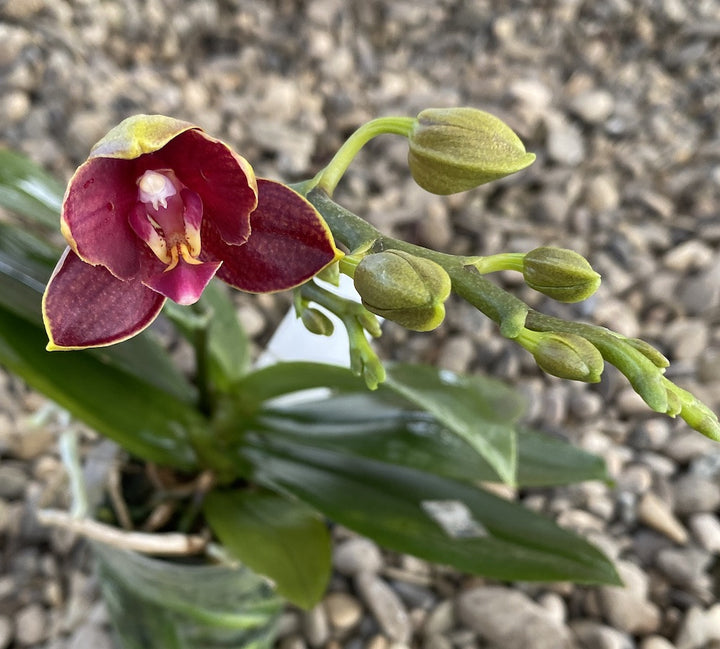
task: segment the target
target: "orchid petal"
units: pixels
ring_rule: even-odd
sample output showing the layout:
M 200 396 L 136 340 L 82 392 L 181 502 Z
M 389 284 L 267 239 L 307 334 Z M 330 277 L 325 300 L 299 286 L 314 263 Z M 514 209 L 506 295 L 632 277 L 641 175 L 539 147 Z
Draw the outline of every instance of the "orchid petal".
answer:
M 197 127 L 190 123 L 161 115 L 145 115 L 141 114 L 127 118 L 108 132 L 91 150 L 89 158 L 113 158 L 127 160 L 135 159 L 142 155 L 155 152 L 165 146 L 168 142 L 184 132 Z
M 257 206 L 257 184 L 253 170 L 249 163 L 223 143 L 198 130 L 190 130 L 169 141 L 157 154 L 167 166 L 172 168 L 179 180 L 190 189 L 198 194 L 202 199 L 204 219 L 211 220 L 215 225 L 222 239 L 228 244 L 243 245 L 250 235 L 250 215 Z
M 217 276 L 230 285 L 247 292 L 261 293 L 285 290 L 303 283 L 340 257 L 342 253 L 336 249 L 329 228 L 315 208 L 304 198 L 285 185 L 270 180 L 258 179 L 258 206 L 251 216 L 252 233 L 246 244 L 241 246 L 228 246 L 209 223 L 203 227 L 203 252 L 224 262 Z
M 134 336 L 154 321 L 163 305 L 166 298 L 144 286 L 140 281 L 123 281 L 116 278 L 105 267 L 88 265 L 68 247 L 58 263 L 43 296 L 43 318 L 49 339 L 48 350 L 77 349 L 110 345 Z
M 146 286 L 181 305 L 188 305 L 196 303 L 206 286 L 215 275 L 222 262 L 205 262 L 189 263 L 180 257 L 175 266 L 150 275 L 143 281 Z
M 74 252 L 83 260 L 92 265 L 101 264 L 120 280 L 128 280 L 137 274 L 139 267 L 137 239 L 128 222 L 128 215 L 136 203 L 135 174 L 135 165 L 126 161 L 97 158 L 89 160 L 79 167 L 70 182 L 64 198 L 61 221 L 62 232 Z

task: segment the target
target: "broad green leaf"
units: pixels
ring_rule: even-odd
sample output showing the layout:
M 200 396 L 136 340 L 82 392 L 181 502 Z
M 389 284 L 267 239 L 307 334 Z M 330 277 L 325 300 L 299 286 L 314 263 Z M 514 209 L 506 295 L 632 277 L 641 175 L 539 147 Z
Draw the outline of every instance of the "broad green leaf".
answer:
M 255 468 L 255 480 L 271 488 L 290 493 L 335 521 L 375 540 L 386 547 L 434 562 L 452 565 L 461 570 L 504 580 L 568 580 L 580 583 L 620 583 L 611 562 L 587 541 L 513 502 L 506 501 L 474 486 L 419 471 L 322 449 L 312 449 L 267 435 L 250 435 L 242 451 Z
M 64 190 L 60 183 L 40 167 L 24 156 L 8 149 L 0 149 L 0 205 L 31 219 L 36 222 L 49 227 L 58 228 Z
M 207 424 L 193 408 L 153 385 L 101 359 L 98 355 L 84 351 L 50 353 L 45 351 L 46 337 L 43 330 L 30 324 L 4 308 L 0 307 L 0 363 L 82 421 L 139 457 L 156 463 L 190 469 L 195 467 L 196 458 L 188 439 L 192 429 Z
M 296 605 L 309 609 L 320 600 L 326 589 L 331 570 L 331 545 L 328 529 L 316 512 L 304 504 L 264 490 L 230 491 L 216 490 L 207 495 L 204 505 L 204 513 L 211 527 L 229 553 L 257 572 L 266 575 L 275 583 L 278 593 Z
M 334 365 L 308 362 L 283 362 L 248 373 L 236 386 L 235 393 L 237 400 L 247 412 L 257 411 L 263 402 L 284 395 L 322 387 L 326 387 L 336 390 L 365 392 L 365 382 L 353 375 L 349 369 Z
M 286 435 L 295 443 L 310 447 L 321 448 L 404 466 L 467 482 L 498 482 L 500 478 L 490 465 L 461 438 L 453 434 L 426 413 L 399 409 L 380 399 L 378 393 L 342 395 L 327 399 L 266 411 L 260 419 L 270 435 Z M 603 460 L 559 439 L 520 427 L 517 431 L 518 451 L 517 486 L 545 486 L 565 484 L 586 480 L 609 480 Z
M 524 412 L 524 402 L 517 393 L 498 381 L 479 376 L 463 376 L 429 366 L 410 364 L 388 366 L 386 386 L 408 400 L 417 407 L 430 413 L 450 431 L 461 438 L 483 457 L 504 482 L 514 483 L 516 468 L 516 447 L 515 424 Z

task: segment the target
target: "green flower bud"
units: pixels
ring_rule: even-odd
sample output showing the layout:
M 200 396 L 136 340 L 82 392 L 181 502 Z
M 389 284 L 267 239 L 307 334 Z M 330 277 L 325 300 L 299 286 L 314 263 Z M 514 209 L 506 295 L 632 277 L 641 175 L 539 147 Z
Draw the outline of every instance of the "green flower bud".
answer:
M 602 355 L 594 345 L 579 335 L 567 333 L 541 333 L 532 352 L 539 367 L 547 373 L 561 378 L 592 383 L 599 382 L 604 366 Z
M 541 293 L 561 302 L 577 302 L 585 299 L 592 295 L 600 285 L 601 279 L 600 275 L 594 271 L 585 258 L 571 250 L 552 247 L 539 247 L 526 254 L 523 261 L 523 276 L 528 286 Z
M 328 336 L 332 335 L 334 328 L 332 321 L 322 312 L 314 308 L 305 308 L 302 312 L 301 319 L 307 330 L 314 334 Z
M 410 149 L 408 159 L 410 170 L 416 182 L 427 191 L 437 194 L 450 194 L 465 191 L 524 169 L 534 161 L 536 155 L 526 152 L 524 145 L 511 128 L 498 118 L 486 112 L 474 108 L 465 107 L 444 109 L 426 109 L 418 115 L 414 126 L 408 137 Z
M 354 278 L 355 287 L 360 295 L 365 308 L 375 314 L 398 323 L 408 329 L 419 331 L 428 331 L 434 329 L 443 321 L 445 315 L 444 302 L 451 292 L 451 281 L 446 271 L 438 263 L 398 250 L 390 250 L 365 256 L 355 269 Z

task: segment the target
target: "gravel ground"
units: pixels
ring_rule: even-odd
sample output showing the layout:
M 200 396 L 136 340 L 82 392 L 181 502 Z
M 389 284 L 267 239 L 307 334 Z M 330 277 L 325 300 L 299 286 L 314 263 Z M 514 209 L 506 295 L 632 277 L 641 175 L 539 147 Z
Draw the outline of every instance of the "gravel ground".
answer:
M 600 292 L 585 304 L 560 310 L 651 341 L 672 360 L 672 377 L 720 408 L 720 14 L 719 0 L 434 0 L 323 0 L 259 2 L 250 0 L 7 0 L 0 4 L 0 144 L 21 150 L 66 180 L 96 140 L 121 119 L 136 112 L 163 113 L 190 120 L 236 146 L 262 174 L 291 181 L 312 175 L 355 127 L 374 116 L 414 113 L 429 106 L 471 105 L 497 113 L 513 126 L 539 158 L 527 172 L 468 193 L 445 198 L 426 195 L 408 179 L 403 141 L 389 136 L 373 143 L 358 158 L 336 194 L 340 201 L 388 231 L 449 252 L 484 254 L 555 244 L 585 253 L 604 279 Z M 577 385 L 541 377 L 528 355 L 500 338 L 492 324 L 455 301 L 444 326 L 435 334 L 413 335 L 388 326 L 383 346 L 387 355 L 433 362 L 454 370 L 486 371 L 518 384 L 531 397 L 530 420 L 606 457 L 616 485 L 594 483 L 522 494 L 527 504 L 588 535 L 616 559 L 627 588 L 582 588 L 569 585 L 501 585 L 431 567 L 415 559 L 383 554 L 370 542 L 339 531 L 332 588 L 323 604 L 307 615 L 289 609 L 283 620 L 282 649 L 328 648 L 519 649 L 719 649 L 720 643 L 720 448 L 677 422 L 650 414 L 618 374 L 610 371 L 599 386 Z M 38 427 L 31 418 L 44 401 L 0 371 L 0 648 L 102 649 L 111 646 L 85 546 L 35 523 L 33 509 L 65 499 L 65 488 L 54 440 L 64 422 L 53 417 Z M 265 340 L 288 303 L 287 298 L 240 296 L 240 313 L 258 344 Z M 520 293 L 538 307 L 554 312 L 559 308 L 517 287 Z

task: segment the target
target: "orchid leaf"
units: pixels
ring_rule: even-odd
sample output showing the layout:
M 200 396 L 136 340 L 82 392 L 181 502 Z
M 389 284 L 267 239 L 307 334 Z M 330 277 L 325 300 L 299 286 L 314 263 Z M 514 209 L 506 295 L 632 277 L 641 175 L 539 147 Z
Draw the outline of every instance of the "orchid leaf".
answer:
M 500 477 L 490 464 L 461 438 L 451 432 L 426 413 L 398 408 L 379 398 L 375 393 L 344 395 L 266 411 L 260 419 L 272 436 L 283 435 L 293 442 L 308 447 L 326 449 L 407 467 L 466 482 L 500 482 Z M 520 426 L 517 430 L 518 453 L 517 486 L 550 486 L 589 480 L 609 480 L 603 459 L 588 453 L 567 442 Z
M 385 547 L 438 563 L 451 565 L 460 570 L 503 580 L 568 580 L 580 583 L 621 583 L 612 564 L 604 555 L 582 538 L 559 527 L 551 521 L 515 503 L 507 501 L 476 487 L 428 473 L 329 450 L 308 448 L 273 436 L 256 434 L 249 436 L 242 452 L 255 467 L 254 480 L 270 488 L 289 493 L 341 524 L 373 539 Z
M 230 554 L 257 572 L 270 578 L 275 584 L 278 593 L 296 605 L 309 609 L 319 601 L 326 589 L 331 570 L 331 544 L 328 529 L 316 512 L 306 505 L 265 490 L 217 491 L 209 493 L 204 504 L 204 513 L 211 527 Z
M 498 381 L 479 376 L 463 376 L 429 366 L 402 364 L 388 367 L 386 386 L 412 403 L 417 407 L 430 413 L 450 431 L 461 438 L 483 457 L 504 482 L 511 483 L 515 482 L 516 462 L 515 424 L 524 412 L 524 402 L 518 393 Z
M 188 469 L 195 467 L 195 456 L 189 441 L 193 428 L 206 425 L 194 408 L 149 382 L 143 380 L 92 352 L 49 353 L 45 351 L 46 337 L 42 328 L 35 326 L 4 307 L 0 307 L 0 364 L 23 379 L 32 387 L 50 398 L 77 418 L 139 457 L 156 463 Z
M 21 154 L 7 149 L 0 149 L 0 205 L 40 224 L 57 229 L 64 190 L 61 184 L 39 166 Z

